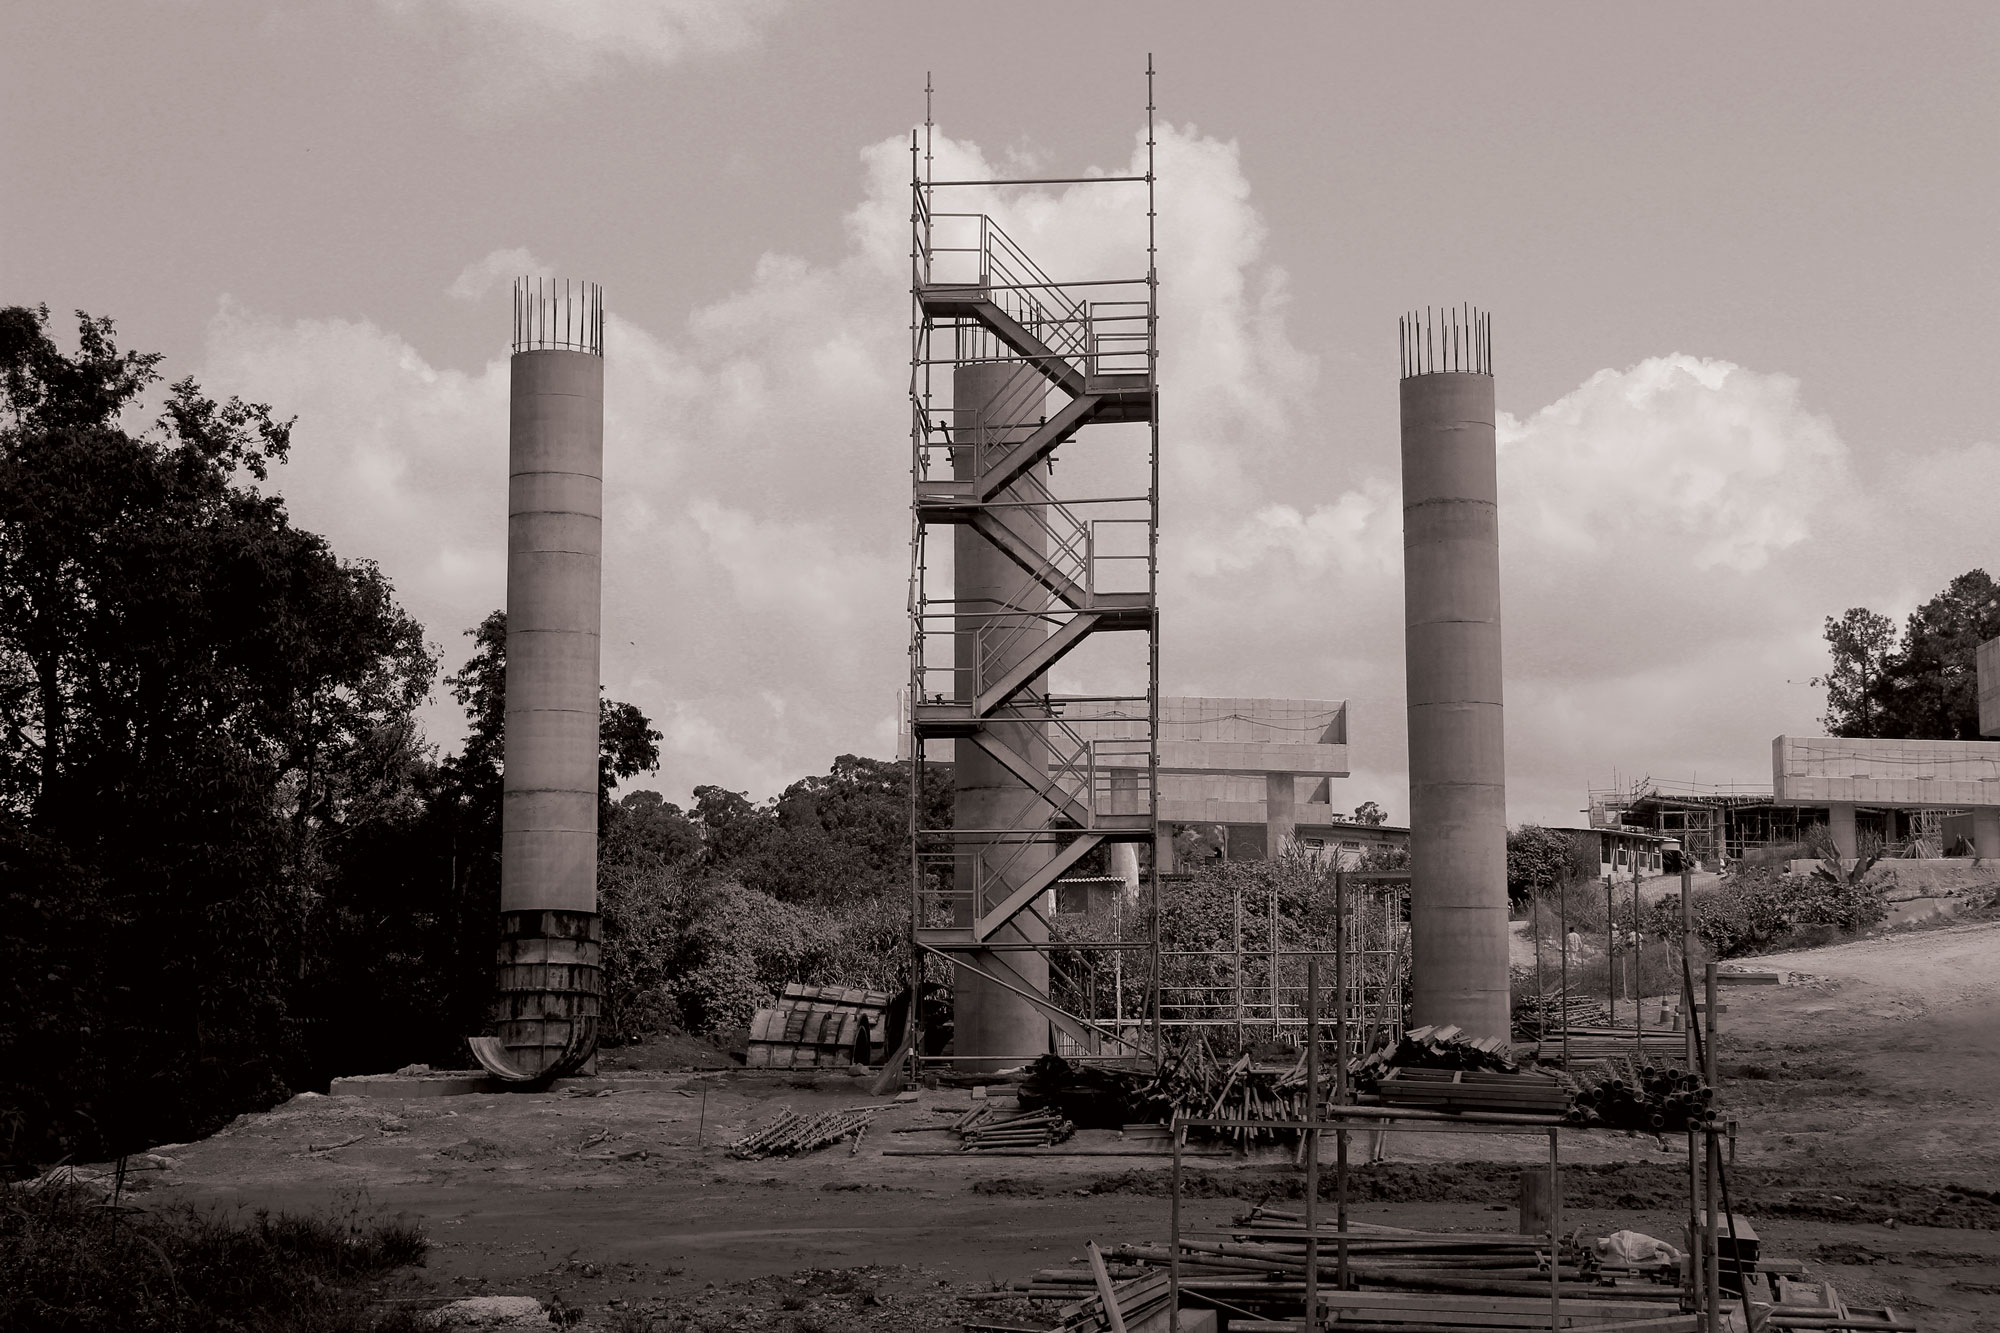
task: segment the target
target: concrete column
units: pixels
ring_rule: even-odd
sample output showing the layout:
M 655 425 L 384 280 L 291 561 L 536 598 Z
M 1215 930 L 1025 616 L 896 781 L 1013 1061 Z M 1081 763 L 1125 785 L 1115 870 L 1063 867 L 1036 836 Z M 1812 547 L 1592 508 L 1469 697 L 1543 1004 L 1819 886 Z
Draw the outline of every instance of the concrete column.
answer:
M 1266 774 L 1266 855 L 1268 859 L 1277 859 L 1295 838 L 1297 825 L 1296 800 L 1296 780 L 1293 774 Z
M 1406 663 L 1412 823 L 1412 1025 L 1457 1024 L 1474 1037 L 1509 1035 L 1504 762 L 1494 389 L 1490 374 L 1453 371 L 1414 374 L 1400 382 L 1406 599 Z
M 1828 831 L 1841 858 L 1854 858 L 1858 856 L 1858 844 L 1856 818 L 1856 806 L 1852 803 L 1833 803 L 1828 810 Z
M 596 352 L 538 348 L 515 352 L 511 362 L 506 678 L 501 882 L 500 1037 L 515 1065 L 537 1074 L 584 1038 L 593 1049 L 601 993 L 596 881 L 599 723 L 603 360 Z
M 954 574 L 959 616 L 954 652 L 956 698 L 973 699 L 980 679 L 991 680 L 1032 651 L 1046 638 L 1046 626 L 1030 619 L 1048 608 L 1048 592 L 987 540 L 962 523 L 955 528 Z M 1043 416 L 1048 387 L 1039 373 L 1018 362 L 959 365 L 954 371 L 955 477 L 975 475 L 974 443 L 989 453 L 1024 437 Z M 966 1070 L 977 1072 L 1032 1058 L 1049 1050 L 1049 1019 L 1028 1001 L 963 965 L 955 976 L 955 1054 Z M 1047 823 L 1050 811 L 1031 790 L 968 739 L 954 742 L 955 828 L 1033 830 Z M 960 893 L 977 889 L 978 901 L 958 900 L 961 925 L 995 904 L 1052 858 L 1054 842 L 1026 844 L 1017 837 L 961 851 L 954 875 Z M 1033 994 L 1048 994 L 1047 955 L 1030 950 L 996 949 L 972 955 L 976 965 Z M 1048 745 L 1043 723 L 998 721 L 988 731 L 1042 771 L 1048 766 Z M 1047 549 L 1039 506 L 991 511 L 1037 551 Z M 1047 943 L 1047 922 L 1026 910 L 993 937 L 996 943 Z M 1035 488 L 1020 483 L 1001 494 L 1001 501 L 1031 499 Z M 1044 466 L 1029 475 L 1045 484 Z M 1030 689 L 1045 691 L 1045 679 L 1038 678 Z
M 1109 873 L 1124 881 L 1121 893 L 1128 904 L 1138 902 L 1140 879 L 1138 844 L 1131 842 L 1114 842 L 1109 845 L 1108 860 Z M 1111 814 L 1135 814 L 1144 809 L 1139 790 L 1146 776 L 1145 769 L 1113 769 L 1110 778 Z
M 1141 878 L 1137 844 L 1130 842 L 1118 842 L 1110 844 L 1109 863 L 1109 872 L 1124 883 L 1120 891 L 1128 903 L 1136 902 L 1140 893 Z
M 1987 806 L 1973 808 L 1973 833 L 1975 854 L 1979 859 L 2000 861 L 2000 807 Z

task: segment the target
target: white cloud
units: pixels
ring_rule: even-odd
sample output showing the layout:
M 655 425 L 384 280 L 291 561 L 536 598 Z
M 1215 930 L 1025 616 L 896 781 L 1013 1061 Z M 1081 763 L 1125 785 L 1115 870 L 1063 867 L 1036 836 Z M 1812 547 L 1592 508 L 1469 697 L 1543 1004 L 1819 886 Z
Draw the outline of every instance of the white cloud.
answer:
M 1666 543 L 1682 551 L 1697 571 L 1719 568 L 1748 572 L 1764 568 L 1773 555 L 1806 540 L 1817 507 L 1847 490 L 1846 451 L 1829 423 L 1800 406 L 1798 382 L 1783 374 L 1760 374 L 1728 363 L 1676 354 L 1646 360 L 1624 371 L 1605 370 L 1523 422 L 1503 413 L 1498 424 L 1509 536 L 1582 557 Z
M 895 136 L 860 153 L 861 197 L 845 218 L 846 249 L 829 263 L 767 253 L 732 294 L 690 313 L 683 329 L 652 330 L 612 317 L 607 333 L 605 679 L 610 694 L 638 703 L 667 733 L 661 788 L 680 801 L 697 782 L 767 795 L 847 751 L 889 753 L 896 729 L 884 716 L 907 673 L 907 141 Z M 1791 377 L 1680 354 L 1598 372 L 1545 408 L 1499 422 L 1510 782 L 1514 818 L 1573 819 L 1587 780 L 1634 773 L 1757 780 L 1773 734 L 1809 728 L 1822 703 L 1802 682 L 1819 667 L 1819 618 L 1848 604 L 1908 604 L 1981 560 L 1985 528 L 1934 522 L 1952 496 L 2000 491 L 2000 448 L 1907 452 L 1894 477 L 1858 478 L 1839 437 Z M 1314 361 L 1288 333 L 1284 273 L 1271 262 L 1235 146 L 1170 126 L 1160 134 L 1163 376 L 1163 684 L 1167 692 L 1349 698 L 1356 776 L 1333 793 L 1343 809 L 1372 798 L 1404 817 L 1401 520 L 1397 478 L 1328 449 Z M 506 362 L 463 373 L 437 369 L 396 333 L 361 320 L 270 321 L 225 301 L 212 322 L 205 382 L 299 414 L 294 461 L 278 474 L 302 523 L 327 533 L 343 553 L 378 559 L 446 650 L 504 596 Z M 1051 273 L 1103 276 L 1143 265 L 1143 219 L 1101 186 L 968 191 L 953 206 L 987 209 Z M 504 276 L 541 267 L 526 251 L 501 249 L 468 265 L 451 291 L 470 300 Z M 978 179 L 997 170 L 977 146 L 941 137 L 934 142 L 940 176 Z M 445 705 L 429 721 L 443 740 L 456 735 Z M 1058 682 L 1084 684 L 1081 653 Z
M 378 0 L 381 5 L 400 18 L 436 33 L 458 52 L 478 97 L 488 105 L 517 106 L 540 89 L 573 87 L 626 67 L 665 68 L 694 57 L 721 54 L 751 46 L 785 5 L 783 0 Z
M 553 277 L 553 268 L 534 257 L 524 246 L 504 249 L 496 249 L 463 269 L 447 290 L 449 296 L 460 301 L 476 301 L 518 277 L 526 276 Z
M 900 135 L 861 152 L 863 195 L 846 219 L 847 251 L 830 264 L 767 253 L 733 294 L 690 313 L 685 333 L 669 335 L 612 318 L 607 330 L 605 676 L 610 694 L 639 703 L 668 733 L 662 787 L 683 796 L 698 781 L 766 793 L 844 752 L 894 744 L 883 716 L 906 674 L 907 474 L 907 159 Z M 283 326 L 226 302 L 211 324 L 208 379 L 298 413 L 296 460 L 279 475 L 301 522 L 327 533 L 343 552 L 377 558 L 453 659 L 465 650 L 458 634 L 504 597 L 506 363 L 498 359 L 470 375 L 434 369 L 398 335 L 363 321 L 309 320 Z M 1171 493 L 1206 492 L 1195 527 L 1227 522 L 1258 498 L 1244 462 L 1269 456 L 1306 405 L 1313 366 L 1285 336 L 1281 277 L 1262 262 L 1263 235 L 1234 146 L 1169 127 L 1160 134 L 1161 240 L 1179 259 L 1163 295 L 1165 353 L 1177 376 Z M 1144 206 L 1130 186 L 965 191 L 955 206 L 988 207 L 1047 270 L 1065 275 L 1144 274 Z M 526 250 L 502 248 L 466 266 L 449 294 L 472 301 L 511 274 L 543 268 Z M 939 136 L 938 173 L 963 179 L 995 173 L 978 147 Z M 428 720 L 446 740 L 456 734 L 447 705 Z M 1342 542 L 1338 522 L 1314 521 L 1331 550 Z M 1131 172 L 1137 156 L 1105 169 Z

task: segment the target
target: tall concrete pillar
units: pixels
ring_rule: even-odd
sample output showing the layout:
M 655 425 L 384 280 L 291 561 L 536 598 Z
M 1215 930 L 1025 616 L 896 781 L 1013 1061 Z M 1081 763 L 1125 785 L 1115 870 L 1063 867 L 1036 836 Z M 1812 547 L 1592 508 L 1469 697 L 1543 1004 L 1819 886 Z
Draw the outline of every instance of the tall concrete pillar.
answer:
M 1480 316 L 1471 315 L 1471 333 L 1443 323 L 1406 324 L 1401 404 L 1411 842 L 1412 1025 L 1455 1024 L 1474 1037 L 1508 1036 L 1509 1019 L 1503 711 L 1494 390 Z
M 1048 608 L 1049 593 L 1005 554 L 966 524 L 954 527 L 954 592 L 960 613 L 954 646 L 955 689 L 958 699 L 973 699 L 982 680 L 991 681 L 1033 651 L 1048 635 L 1038 616 Z M 1009 984 L 999 984 L 967 965 L 955 969 L 955 1057 L 967 1071 L 985 1071 L 1037 1056 L 1049 1050 L 1049 1019 L 1017 991 L 1047 995 L 1050 974 L 1045 953 L 1004 947 L 971 954 L 970 962 Z M 954 369 L 954 474 L 964 480 L 976 474 L 975 448 L 989 454 L 1025 437 L 1045 412 L 1046 382 L 1038 372 L 1017 362 L 975 362 Z M 954 828 L 964 830 L 1035 830 L 1045 823 L 1046 808 L 1030 787 L 968 739 L 954 741 Z M 961 897 L 955 905 L 960 925 L 997 904 L 1051 859 L 1055 846 L 1012 838 L 962 850 L 954 874 Z M 1048 475 L 1045 465 L 1002 493 L 994 515 L 1037 551 L 1047 550 L 1042 507 L 1032 503 Z M 1048 768 L 1048 743 L 1043 723 L 995 721 L 988 732 L 1041 772 Z M 1026 909 L 993 936 L 994 944 L 1046 944 L 1047 922 Z M 1044 692 L 1046 678 L 1038 678 L 1029 688 Z
M 601 989 L 597 875 L 603 387 L 601 298 L 596 287 L 517 287 L 515 351 L 511 361 L 506 675 L 502 852 L 499 1037 L 516 1068 L 537 1075 L 560 1061 L 573 1068 L 594 1053 Z
M 1835 802 L 1830 805 L 1828 812 L 1828 832 L 1840 857 L 1852 859 L 1858 856 L 1858 845 L 1856 807 L 1853 802 Z
M 1280 857 L 1295 839 L 1297 825 L 1296 778 L 1290 773 L 1266 774 L 1266 857 L 1274 860 Z
M 1128 904 L 1136 904 L 1140 895 L 1141 872 L 1138 843 L 1121 841 L 1109 844 L 1107 859 L 1109 873 L 1122 881 L 1121 895 Z M 1146 776 L 1145 769 L 1112 769 L 1110 777 L 1111 814 L 1117 815 L 1142 813 L 1146 807 L 1141 798 L 1141 785 Z

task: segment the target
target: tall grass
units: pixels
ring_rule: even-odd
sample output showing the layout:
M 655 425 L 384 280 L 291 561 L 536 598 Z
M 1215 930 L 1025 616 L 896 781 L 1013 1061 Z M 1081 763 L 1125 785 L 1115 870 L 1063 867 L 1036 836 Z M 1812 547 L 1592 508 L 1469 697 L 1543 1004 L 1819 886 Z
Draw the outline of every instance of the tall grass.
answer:
M 411 1333 L 427 1326 L 413 1307 L 373 1303 L 365 1285 L 399 1269 L 423 1263 L 428 1242 L 414 1224 L 364 1215 L 357 1205 L 346 1216 L 257 1213 L 246 1219 L 181 1206 L 152 1211 L 107 1208 L 94 1190 L 73 1184 L 0 1187 L 0 1328 L 15 1333 L 200 1333 L 220 1329 L 248 1333 Z

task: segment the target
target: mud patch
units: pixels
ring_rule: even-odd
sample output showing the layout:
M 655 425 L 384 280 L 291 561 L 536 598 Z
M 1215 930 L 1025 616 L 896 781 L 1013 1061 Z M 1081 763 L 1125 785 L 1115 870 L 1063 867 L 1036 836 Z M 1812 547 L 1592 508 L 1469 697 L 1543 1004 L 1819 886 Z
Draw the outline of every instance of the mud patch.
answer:
M 471 1138 L 439 1148 L 436 1156 L 456 1161 L 475 1163 L 495 1161 L 507 1157 L 507 1151 L 500 1145 L 487 1139 Z

